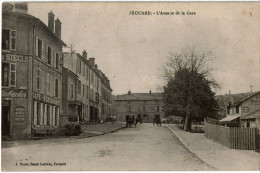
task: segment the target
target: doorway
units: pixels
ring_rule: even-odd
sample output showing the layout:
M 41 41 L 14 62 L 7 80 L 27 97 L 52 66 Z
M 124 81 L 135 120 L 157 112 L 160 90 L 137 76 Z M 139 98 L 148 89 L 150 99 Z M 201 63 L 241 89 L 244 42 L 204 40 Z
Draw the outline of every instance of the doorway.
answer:
M 10 137 L 10 101 L 2 101 L 2 130 L 1 128 L 2 132 L 2 138 L 6 138 Z

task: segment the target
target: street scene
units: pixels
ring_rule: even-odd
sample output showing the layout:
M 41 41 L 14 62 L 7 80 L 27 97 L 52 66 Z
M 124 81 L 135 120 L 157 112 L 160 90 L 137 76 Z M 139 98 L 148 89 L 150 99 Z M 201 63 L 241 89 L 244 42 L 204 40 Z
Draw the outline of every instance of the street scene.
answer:
M 260 5 L 256 2 L 231 3 L 219 2 L 210 3 L 172 2 L 134 2 L 4 2 L 2 6 L 2 42 L 1 65 L 2 69 L 1 114 L 1 171 L 253 171 L 260 171 L 260 54 L 259 50 L 260 22 Z

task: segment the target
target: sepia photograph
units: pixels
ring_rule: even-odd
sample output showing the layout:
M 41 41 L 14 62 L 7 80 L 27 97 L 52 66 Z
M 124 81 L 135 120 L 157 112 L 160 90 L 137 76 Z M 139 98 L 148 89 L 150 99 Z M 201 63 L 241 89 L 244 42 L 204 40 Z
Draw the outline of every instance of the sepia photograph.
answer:
M 7 172 L 16 171 L 147 171 L 260 171 L 260 2 L 160 2 L 156 1 L 146 2 L 142 1 L 136 2 L 66 1 L 50 2 L 22 1 L 16 2 L 6 1 L 1 3 L 2 9 L 1 91 L 1 171 Z

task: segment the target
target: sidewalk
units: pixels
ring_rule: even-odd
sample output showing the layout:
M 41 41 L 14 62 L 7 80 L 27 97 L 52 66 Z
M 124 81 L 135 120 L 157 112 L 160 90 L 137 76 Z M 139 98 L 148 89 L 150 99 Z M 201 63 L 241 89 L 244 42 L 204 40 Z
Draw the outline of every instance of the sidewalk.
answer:
M 97 136 L 107 134 L 116 131 L 125 127 L 125 123 L 119 123 L 121 122 L 116 123 L 112 123 L 108 122 L 109 123 L 100 124 L 86 125 L 82 125 L 82 134 L 79 136 L 73 136 L 67 137 L 63 136 L 59 137 L 47 137 L 39 139 L 23 140 L 3 141 L 2 142 L 2 148 L 8 148 L 17 146 L 28 145 L 42 144 L 46 143 L 57 142 L 75 139 L 80 139 L 84 138 Z
M 186 132 L 178 128 L 179 125 L 173 124 L 166 125 L 179 139 L 190 151 L 196 155 L 205 162 L 219 170 L 226 171 L 237 171 L 248 170 L 246 171 L 253 170 L 260 170 L 260 153 L 250 150 L 239 150 L 231 149 L 211 140 L 207 139 L 204 135 L 204 133 L 192 133 Z

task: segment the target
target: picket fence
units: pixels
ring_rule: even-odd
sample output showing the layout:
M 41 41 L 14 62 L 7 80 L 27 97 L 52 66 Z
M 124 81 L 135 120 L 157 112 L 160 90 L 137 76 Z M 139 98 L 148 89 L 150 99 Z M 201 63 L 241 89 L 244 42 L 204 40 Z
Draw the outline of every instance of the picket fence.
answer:
M 209 123 L 205 122 L 205 129 L 204 131 L 207 138 L 215 141 L 221 143 L 221 144 L 229 147 L 230 148 L 235 149 L 252 150 L 256 150 L 256 128 L 252 128 L 234 127 L 228 127 L 217 125 L 211 124 L 207 124 Z

